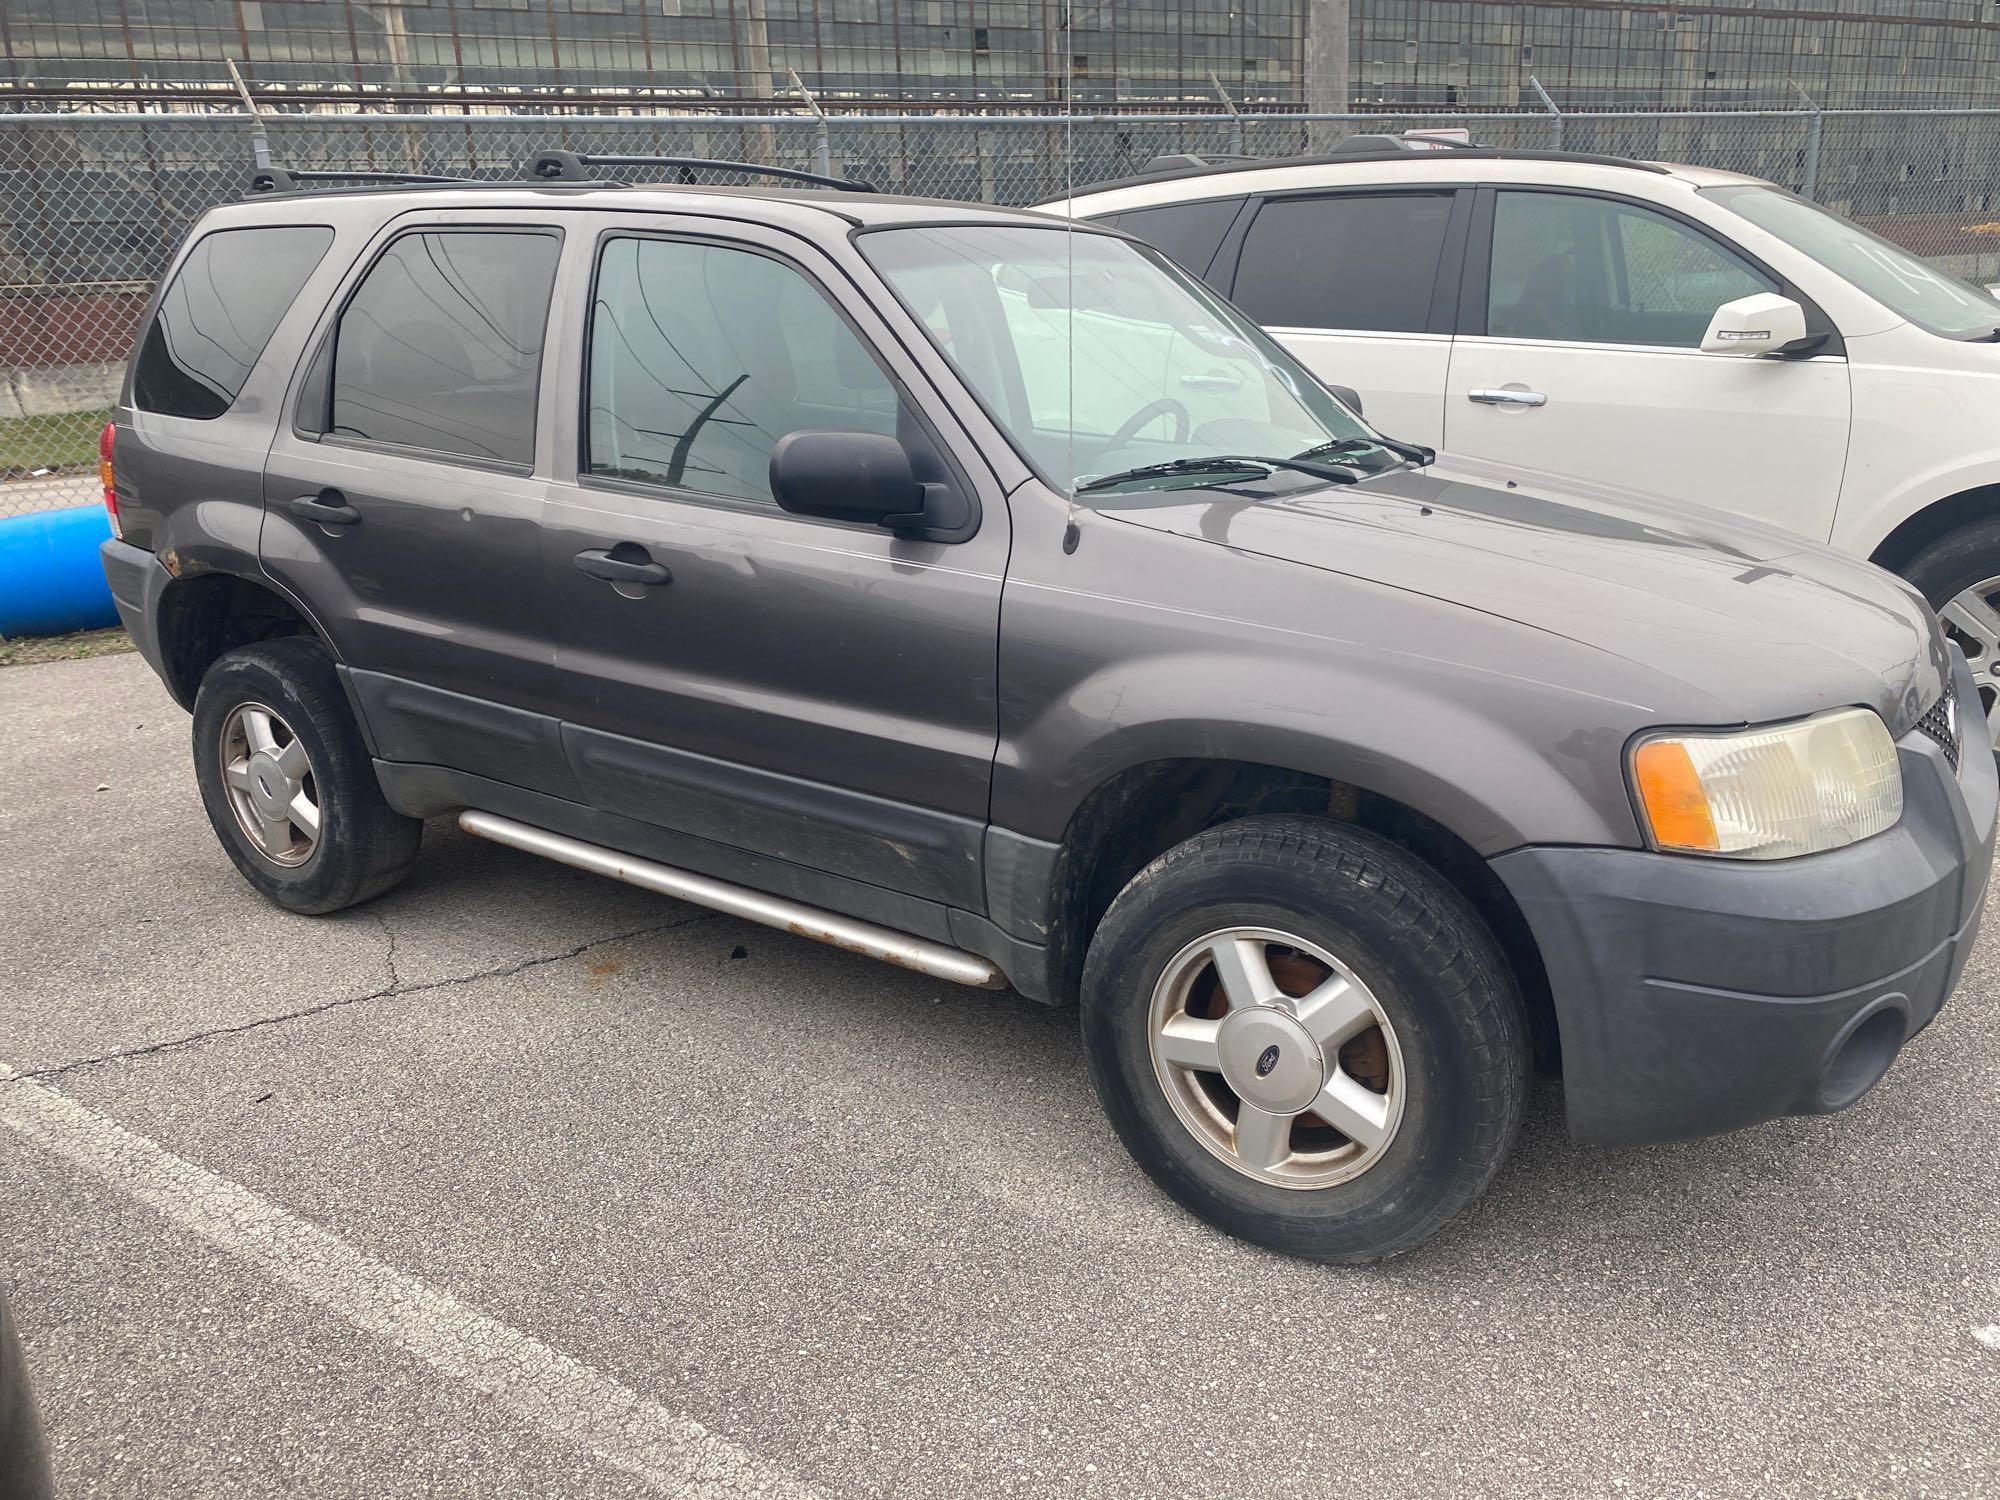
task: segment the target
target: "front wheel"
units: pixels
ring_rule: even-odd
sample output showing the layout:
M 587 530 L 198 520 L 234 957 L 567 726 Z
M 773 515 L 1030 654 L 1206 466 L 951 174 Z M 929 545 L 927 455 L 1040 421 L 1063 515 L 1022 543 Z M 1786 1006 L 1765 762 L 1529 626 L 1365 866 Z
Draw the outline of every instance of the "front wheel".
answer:
M 1099 1097 L 1129 1151 L 1160 1187 L 1192 1212 L 1234 1234 L 1281 1251 L 1331 1262 L 1368 1262 L 1420 1245 L 1479 1197 L 1505 1158 L 1519 1126 L 1530 1067 L 1525 1017 L 1505 962 L 1484 924 L 1455 890 L 1407 852 L 1352 826 L 1311 818 L 1273 815 L 1226 824 L 1178 845 L 1139 873 L 1114 902 L 1091 941 L 1083 979 L 1081 1027 Z
M 370 898 L 399 881 L 416 858 L 422 824 L 388 807 L 331 659 L 316 639 L 287 637 L 229 650 L 212 665 L 201 682 L 193 716 L 194 762 L 203 802 L 218 838 L 244 878 L 281 908 L 308 914 L 328 913 Z
M 2000 750 L 2000 517 L 1971 523 L 1934 540 L 1901 571 L 1904 578 L 1921 592 L 1937 613 L 1949 636 L 1962 648 L 1988 717 L 1989 740 Z

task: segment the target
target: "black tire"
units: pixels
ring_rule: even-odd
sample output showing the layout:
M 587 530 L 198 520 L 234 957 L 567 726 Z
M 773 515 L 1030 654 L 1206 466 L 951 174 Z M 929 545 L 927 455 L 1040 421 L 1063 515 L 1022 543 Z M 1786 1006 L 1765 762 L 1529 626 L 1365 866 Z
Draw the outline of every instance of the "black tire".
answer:
M 193 718 L 193 755 L 201 797 L 216 834 L 243 877 L 277 906 L 307 915 L 333 912 L 375 897 L 402 879 L 417 855 L 423 823 L 395 812 L 385 801 L 368 753 L 328 652 L 318 641 L 304 637 L 285 637 L 230 650 L 209 667 L 199 688 Z M 303 863 L 287 866 L 267 856 L 240 824 L 225 782 L 220 741 L 229 716 L 245 704 L 262 704 L 280 715 L 309 756 L 321 821 L 317 840 Z
M 1102 1104 L 1129 1151 L 1159 1186 L 1191 1212 L 1234 1235 L 1283 1252 L 1328 1262 L 1361 1263 L 1385 1259 L 1422 1244 L 1478 1198 L 1503 1163 L 1518 1131 L 1531 1069 L 1526 1017 L 1508 968 L 1491 933 L 1466 901 L 1426 865 L 1401 849 L 1352 826 L 1301 816 L 1257 816 L 1217 827 L 1176 846 L 1140 872 L 1115 900 L 1091 940 L 1082 982 L 1081 1021 L 1087 1056 Z M 1245 1175 L 1202 1143 L 1176 1112 L 1153 1066 L 1149 1034 L 1153 990 L 1175 955 L 1208 933 L 1234 926 L 1270 926 L 1306 939 L 1338 957 L 1370 990 L 1394 1028 L 1403 1061 L 1402 1122 L 1375 1162 L 1347 1181 L 1309 1189 L 1273 1185 Z
M 1932 541 L 1900 570 L 1903 577 L 1921 592 L 1934 610 L 1942 610 L 1953 598 L 1980 583 L 2000 577 L 2000 516 L 1967 524 Z M 1946 622 L 1960 642 L 1972 667 L 1983 705 L 1991 712 L 2000 689 L 2000 682 L 1991 669 L 1998 663 Z

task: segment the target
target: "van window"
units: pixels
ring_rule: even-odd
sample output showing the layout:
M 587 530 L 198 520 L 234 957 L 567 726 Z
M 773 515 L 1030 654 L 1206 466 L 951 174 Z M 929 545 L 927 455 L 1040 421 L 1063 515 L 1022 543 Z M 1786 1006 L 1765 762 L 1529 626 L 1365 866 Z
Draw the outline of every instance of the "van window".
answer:
M 1669 217 L 1631 204 L 1591 196 L 1542 192 L 1500 192 L 1495 203 L 1487 331 L 1497 337 L 1697 349 L 1716 308 L 1737 298 L 1777 290 L 1776 283 L 1705 235 Z
M 176 272 L 143 339 L 134 372 L 133 400 L 140 409 L 173 416 L 212 420 L 230 408 L 277 325 L 331 244 L 335 234 L 328 226 L 265 226 L 212 232 L 197 241 Z
M 1257 321 L 1271 327 L 1421 333 L 1426 327 L 1453 201 L 1451 193 L 1410 193 L 1271 199 L 1261 206 L 1246 235 L 1234 282 L 1233 300 Z
M 402 235 L 373 264 L 343 311 L 333 336 L 327 433 L 334 436 L 520 466 L 533 462 L 538 380 L 560 240 L 553 232 L 488 230 L 429 230 Z
M 1205 279 L 1220 245 L 1244 200 L 1238 197 L 1130 210 L 1097 220 L 1150 243 L 1197 276 Z
M 828 299 L 801 272 L 765 254 L 710 244 L 622 236 L 609 241 L 602 252 L 591 316 L 588 400 L 588 470 L 595 474 L 755 501 L 770 501 L 769 458 L 779 438 L 798 430 L 863 431 L 897 436 L 901 403 L 897 388 Z

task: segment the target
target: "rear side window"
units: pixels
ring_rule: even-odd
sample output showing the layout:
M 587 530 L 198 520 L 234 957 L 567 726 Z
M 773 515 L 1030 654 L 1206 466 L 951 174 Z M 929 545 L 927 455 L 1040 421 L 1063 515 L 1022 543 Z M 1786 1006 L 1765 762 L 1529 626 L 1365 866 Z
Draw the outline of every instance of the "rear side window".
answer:
M 588 398 L 588 472 L 756 502 L 771 502 L 770 455 L 779 438 L 798 430 L 860 431 L 909 437 L 915 426 L 904 418 L 899 390 L 848 323 L 815 285 L 783 262 L 753 251 L 705 243 L 616 237 L 602 251 L 591 317 Z
M 1244 199 L 1232 198 L 1131 210 L 1098 220 L 1152 244 L 1193 274 L 1204 278 Z
M 274 226 L 217 231 L 203 236 L 190 250 L 167 288 L 143 340 L 134 373 L 134 402 L 140 409 L 172 416 L 211 419 L 229 410 L 272 333 L 331 244 L 334 232 L 325 226 Z
M 1246 236 L 1234 283 L 1233 300 L 1256 320 L 1268 326 L 1390 332 L 1419 332 L 1425 330 L 1454 198 L 1446 192 L 1275 199 L 1263 203 Z
M 372 266 L 343 311 L 334 332 L 328 364 L 308 381 L 307 403 L 324 402 L 325 431 L 332 436 L 524 467 L 533 461 L 539 371 L 561 239 L 551 231 L 445 230 L 408 233 L 394 241 Z

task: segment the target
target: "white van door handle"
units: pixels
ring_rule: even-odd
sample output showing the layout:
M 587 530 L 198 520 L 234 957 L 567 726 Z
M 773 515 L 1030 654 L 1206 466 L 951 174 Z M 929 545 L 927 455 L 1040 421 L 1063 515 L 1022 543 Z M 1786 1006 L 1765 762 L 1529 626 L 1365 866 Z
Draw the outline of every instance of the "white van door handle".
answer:
M 1538 408 L 1547 404 L 1547 397 L 1544 393 L 1510 388 L 1482 388 L 1469 391 L 1468 399 L 1473 402 L 1486 405 L 1530 408 Z

